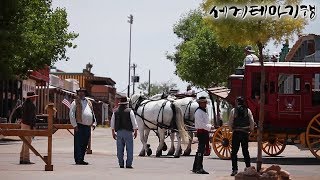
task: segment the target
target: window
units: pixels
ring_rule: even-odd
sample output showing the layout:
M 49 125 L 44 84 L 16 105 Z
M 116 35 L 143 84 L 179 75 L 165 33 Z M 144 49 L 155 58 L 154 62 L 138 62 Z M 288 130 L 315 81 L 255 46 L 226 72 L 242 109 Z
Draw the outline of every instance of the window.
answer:
M 274 94 L 275 92 L 275 82 L 271 81 L 273 82 L 270 82 L 270 94 Z
M 278 88 L 279 88 L 278 90 L 279 94 L 293 94 L 294 92 L 294 75 L 292 74 L 279 74 L 278 81 Z
M 295 91 L 300 91 L 300 79 L 301 78 L 297 77 L 295 79 Z
M 259 72 L 254 72 L 253 74 L 252 72 L 251 86 L 252 90 L 251 88 L 251 98 L 254 99 L 255 99 L 255 96 L 259 94 L 260 96 L 260 87 L 261 77 L 261 73 Z M 267 78 L 267 75 L 266 76 Z
M 315 74 L 313 81 L 312 97 L 312 105 L 315 106 L 320 105 L 320 74 Z

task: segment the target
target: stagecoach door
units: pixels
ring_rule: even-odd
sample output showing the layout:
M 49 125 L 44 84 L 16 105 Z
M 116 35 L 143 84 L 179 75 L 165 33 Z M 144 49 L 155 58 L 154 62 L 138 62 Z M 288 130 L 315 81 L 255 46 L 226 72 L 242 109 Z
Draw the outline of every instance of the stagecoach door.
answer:
M 291 127 L 289 126 L 297 123 L 297 124 L 301 123 L 302 110 L 302 106 L 301 91 L 302 93 L 301 84 L 301 76 L 297 74 L 288 74 L 280 73 L 278 77 L 278 99 L 277 97 L 278 105 L 278 120 L 277 125 L 278 124 L 282 127 L 287 127 L 285 126 Z

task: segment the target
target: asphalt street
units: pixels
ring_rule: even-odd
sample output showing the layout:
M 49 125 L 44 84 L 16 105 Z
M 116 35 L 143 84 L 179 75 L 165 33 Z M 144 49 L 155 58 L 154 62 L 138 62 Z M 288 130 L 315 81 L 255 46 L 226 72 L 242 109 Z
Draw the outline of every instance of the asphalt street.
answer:
M 91 164 L 87 166 L 75 165 L 73 158 L 73 137 L 67 130 L 58 130 L 53 137 L 53 171 L 44 171 L 44 167 L 45 163 L 38 157 L 31 153 L 31 161 L 36 163 L 32 165 L 19 165 L 19 154 L 21 147 L 21 142 L 18 137 L 5 137 L 11 139 L 8 141 L 0 140 L 0 180 L 23 179 L 75 179 L 79 180 L 98 179 L 150 179 L 154 180 L 173 179 L 193 180 L 196 179 L 235 179 L 230 177 L 231 169 L 231 160 L 220 160 L 212 151 L 211 155 L 204 158 L 204 167 L 211 174 L 207 175 L 202 175 L 194 174 L 190 172 L 193 163 L 195 151 L 197 144 L 192 145 L 193 150 L 191 156 L 176 158 L 169 156 L 165 156 L 158 158 L 154 156 L 158 141 L 156 136 L 152 133 L 149 138 L 149 142 L 154 153 L 149 157 L 137 157 L 142 147 L 138 136 L 134 141 L 134 161 L 133 163 L 134 169 L 119 169 L 117 162 L 115 141 L 111 135 L 111 130 L 108 128 L 98 128 L 93 132 L 92 147 L 93 154 L 86 155 L 86 160 Z M 263 166 L 269 166 L 273 164 L 278 164 L 285 170 L 290 172 L 292 179 L 320 179 L 320 160 L 315 159 L 309 150 L 300 150 L 295 146 L 288 145 L 281 156 L 272 158 L 264 155 Z M 33 144 L 41 154 L 45 154 L 47 150 L 47 138 L 43 137 L 35 137 Z M 250 154 L 254 167 L 257 153 L 256 143 L 250 143 Z M 242 170 L 244 165 L 240 149 L 239 154 L 239 169 Z M 169 137 L 165 140 L 169 146 Z

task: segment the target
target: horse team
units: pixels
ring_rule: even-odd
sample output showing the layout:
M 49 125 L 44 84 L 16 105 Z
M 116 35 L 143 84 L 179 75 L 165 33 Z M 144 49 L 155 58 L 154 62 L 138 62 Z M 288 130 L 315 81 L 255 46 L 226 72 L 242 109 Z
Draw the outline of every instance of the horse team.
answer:
M 194 114 L 196 110 L 199 106 L 193 97 L 187 97 L 180 99 L 175 99 L 175 97 L 171 97 L 163 98 L 159 96 L 161 95 L 156 95 L 148 99 L 142 95 L 135 94 L 131 98 L 131 105 L 136 115 L 140 137 L 140 140 L 143 146 L 138 156 L 152 155 L 152 151 L 149 144 L 147 144 L 149 134 L 152 129 L 155 132 L 159 139 L 159 144 L 156 151 L 156 157 L 160 157 L 163 151 L 167 150 L 167 146 L 165 143 L 166 134 L 170 136 L 171 142 L 170 148 L 167 155 L 172 155 L 177 158 L 182 154 L 185 156 L 190 155 L 191 151 L 191 146 L 193 137 L 194 125 Z M 187 147 L 183 153 L 182 152 L 181 143 L 183 142 L 187 143 Z M 175 148 L 174 141 L 175 137 L 177 138 L 178 142 Z

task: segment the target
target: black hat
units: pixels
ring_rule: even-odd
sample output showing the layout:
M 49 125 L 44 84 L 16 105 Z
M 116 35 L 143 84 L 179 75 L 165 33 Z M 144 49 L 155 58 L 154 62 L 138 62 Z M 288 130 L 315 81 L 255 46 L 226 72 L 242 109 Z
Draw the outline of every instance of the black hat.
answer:
M 36 92 L 27 92 L 27 97 L 26 98 L 38 97 L 39 96 L 34 93 Z
M 86 89 L 84 88 L 80 88 L 76 91 L 78 95 L 79 92 L 85 92 L 87 94 L 88 93 Z
M 239 106 L 240 105 L 244 105 L 244 100 L 242 96 L 238 96 L 236 99 L 236 100 Z
M 207 98 L 204 96 L 202 96 L 198 98 L 197 101 L 199 103 L 203 102 L 207 103 Z

